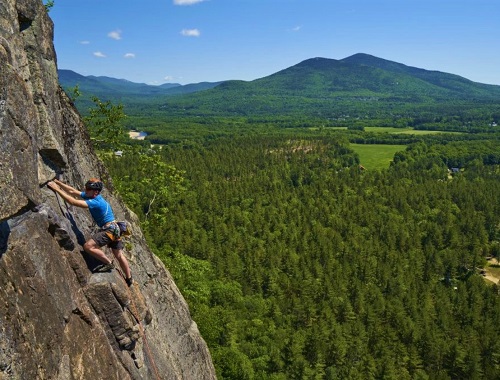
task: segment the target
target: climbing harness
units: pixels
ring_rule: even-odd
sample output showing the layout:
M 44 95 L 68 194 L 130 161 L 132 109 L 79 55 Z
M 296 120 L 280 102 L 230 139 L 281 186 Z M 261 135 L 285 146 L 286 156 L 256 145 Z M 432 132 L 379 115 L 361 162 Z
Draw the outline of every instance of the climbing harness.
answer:
M 132 233 L 129 222 L 124 221 L 118 221 L 117 223 L 120 230 L 120 232 L 121 236 L 125 236 L 127 237 L 132 235 Z
M 121 235 L 121 231 L 119 226 L 117 222 L 116 221 L 112 221 L 107 223 L 103 226 L 101 228 L 112 241 L 116 241 L 120 239 Z

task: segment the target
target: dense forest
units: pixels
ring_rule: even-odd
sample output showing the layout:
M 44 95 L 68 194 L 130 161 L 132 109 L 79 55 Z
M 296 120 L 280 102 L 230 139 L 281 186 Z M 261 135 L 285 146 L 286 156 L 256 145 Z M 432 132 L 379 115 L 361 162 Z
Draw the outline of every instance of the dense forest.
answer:
M 292 128 L 262 128 L 259 132 L 250 127 L 218 134 L 216 125 L 210 135 L 203 128 L 189 137 L 181 127 L 164 146 L 151 151 L 138 143 L 121 157 L 103 155 L 113 177 L 116 189 L 140 217 L 150 245 L 167 266 L 189 304 L 193 317 L 209 346 L 220 379 L 500 379 L 500 291 L 479 274 L 488 256 L 500 257 L 500 144 L 496 138 L 471 139 L 471 135 L 431 135 L 409 143 L 408 148 L 396 154 L 390 167 L 372 171 L 360 169 L 359 158 L 348 142 L 364 131 Z M 461 170 L 450 174 L 452 166 Z

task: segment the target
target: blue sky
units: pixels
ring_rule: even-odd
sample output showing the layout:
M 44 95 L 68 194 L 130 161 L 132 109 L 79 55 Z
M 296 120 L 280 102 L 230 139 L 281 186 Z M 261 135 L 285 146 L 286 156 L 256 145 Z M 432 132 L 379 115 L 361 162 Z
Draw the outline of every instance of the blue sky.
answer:
M 477 82 L 500 85 L 500 0 L 139 0 L 56 0 L 49 14 L 54 23 L 54 42 L 60 69 L 69 69 L 84 75 L 109 76 L 147 84 L 213 82 L 232 79 L 251 80 L 264 77 L 313 57 L 341 59 L 357 53 L 365 53 L 411 66 L 456 74 Z

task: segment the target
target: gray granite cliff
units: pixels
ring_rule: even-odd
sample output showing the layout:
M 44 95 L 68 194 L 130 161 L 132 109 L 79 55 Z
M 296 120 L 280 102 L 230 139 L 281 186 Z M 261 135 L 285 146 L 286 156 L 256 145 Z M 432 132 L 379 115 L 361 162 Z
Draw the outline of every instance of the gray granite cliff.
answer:
M 186 303 L 165 267 L 149 250 L 138 225 L 137 218 L 107 189 L 102 194 L 111 203 L 118 218 L 132 223 L 133 236 L 129 239 L 125 253 L 130 262 L 136 284 L 128 288 L 117 270 L 107 273 L 91 273 L 95 262 L 83 252 L 82 243 L 89 235 L 92 222 L 88 211 L 69 206 L 44 185 L 57 174 L 74 187 L 81 187 L 89 177 L 101 177 L 110 190 L 113 186 L 106 171 L 94 153 L 78 113 L 58 84 L 56 55 L 53 44 L 53 24 L 40 0 L 1 0 L 0 5 L 0 379 L 215 379 L 215 372 L 207 347 L 191 317 Z

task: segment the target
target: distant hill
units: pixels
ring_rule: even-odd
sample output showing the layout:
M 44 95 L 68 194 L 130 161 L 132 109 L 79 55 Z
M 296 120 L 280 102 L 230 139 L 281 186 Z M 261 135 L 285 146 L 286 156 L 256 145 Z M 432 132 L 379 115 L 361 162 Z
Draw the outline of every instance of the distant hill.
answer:
M 207 115 L 215 114 L 240 115 L 287 114 L 326 117 L 336 117 L 342 114 L 372 116 L 382 111 L 387 115 L 393 113 L 400 113 L 403 108 L 419 109 L 424 106 L 434 110 L 441 107 L 445 110 L 449 104 L 456 109 L 457 104 L 496 104 L 500 98 L 500 86 L 477 83 L 456 75 L 412 67 L 364 54 L 356 54 L 343 59 L 312 58 L 268 76 L 252 81 L 227 81 L 212 89 L 180 97 L 166 99 L 163 108 L 167 113 L 180 114 Z
M 80 92 L 124 103 L 129 109 L 133 109 L 135 104 L 141 104 L 141 113 L 149 105 L 162 114 L 185 116 L 215 116 L 299 115 L 308 117 L 337 118 L 346 115 L 367 118 L 372 118 L 382 114 L 386 117 L 408 115 L 412 117 L 421 112 L 441 113 L 452 115 L 462 109 L 497 105 L 500 98 L 500 86 L 481 84 L 453 74 L 417 68 L 360 53 L 340 60 L 324 58 L 312 58 L 268 76 L 251 81 L 234 80 L 214 83 L 205 82 L 185 85 L 173 84 L 154 86 L 105 77 L 85 77 L 67 70 L 59 70 L 60 81 L 64 89 L 79 85 Z
M 451 92 L 443 92 L 447 96 L 455 96 L 461 98 L 471 99 L 473 97 L 484 98 L 488 99 L 492 97 L 496 98 L 500 93 L 500 86 L 477 83 L 457 75 L 436 71 L 432 71 L 409 66 L 375 57 L 370 55 L 360 53 L 341 60 L 345 63 L 376 68 L 395 74 L 409 75 L 414 78 L 418 78 L 426 83 Z
M 102 100 L 110 100 L 126 98 L 159 96 L 160 95 L 169 95 L 186 94 L 212 88 L 221 83 L 219 82 L 205 82 L 197 84 L 182 85 L 177 83 L 167 83 L 157 86 L 140 83 L 136 83 L 123 79 L 119 79 L 103 76 L 84 76 L 70 70 L 58 69 L 59 81 L 62 87 L 66 90 L 79 86 L 78 87 L 83 96 L 96 96 Z
M 308 59 L 296 65 L 266 77 L 249 82 L 235 81 L 228 82 L 212 92 L 231 91 L 256 94 L 303 96 L 312 98 L 331 97 L 359 97 L 372 96 L 381 100 L 395 97 L 401 100 L 450 99 L 475 99 L 490 100 L 497 99 L 500 94 L 500 86 L 496 86 L 476 83 L 456 75 L 416 68 L 378 58 L 365 54 L 357 54 L 341 60 L 321 58 Z

